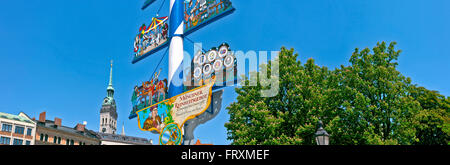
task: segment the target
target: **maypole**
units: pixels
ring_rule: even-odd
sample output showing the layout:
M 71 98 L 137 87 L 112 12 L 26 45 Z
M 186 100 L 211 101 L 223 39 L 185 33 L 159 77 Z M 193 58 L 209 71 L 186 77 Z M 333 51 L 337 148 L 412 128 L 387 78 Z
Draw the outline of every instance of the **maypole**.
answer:
M 169 76 L 168 74 L 169 86 L 168 97 L 170 98 L 179 94 L 183 93 L 183 70 L 182 66 L 184 55 L 183 41 L 184 39 L 184 23 L 183 19 L 184 13 L 184 5 L 183 0 L 170 0 L 170 5 L 169 28 L 169 33 L 170 33 L 169 37 L 171 38 L 169 46 Z
M 185 36 L 235 11 L 230 0 L 170 0 L 169 17 L 159 17 L 159 12 L 165 1 L 164 0 L 148 28 L 143 24 L 134 40 L 134 53 L 132 63 L 136 63 L 168 46 L 169 57 L 168 68 L 168 80 L 159 78 L 160 71 L 150 80 L 134 86 L 133 94 L 131 99 L 133 107 L 129 117 L 130 119 L 137 118 L 139 128 L 143 131 L 148 131 L 160 134 L 158 142 L 162 145 L 170 145 L 193 144 L 193 130 L 200 124 L 210 120 L 216 116 L 220 110 L 222 97 L 222 91 L 218 91 L 212 92 L 217 80 L 218 84 L 225 84 L 225 82 L 234 80 L 237 72 L 228 70 L 236 67 L 236 61 L 227 44 L 220 44 L 219 49 L 213 48 L 206 52 L 196 52 L 194 59 L 203 59 L 190 61 L 193 64 L 187 74 L 186 82 L 201 79 L 197 84 L 194 81 L 193 85 L 184 87 L 184 75 L 183 70 L 184 52 L 184 48 L 183 44 Z M 146 0 L 142 9 L 143 10 L 157 0 Z M 156 67 L 155 72 L 159 65 L 163 59 L 162 57 L 159 63 Z M 222 88 L 224 86 L 220 85 L 214 89 Z M 218 99 L 213 102 L 214 98 Z M 189 120 L 189 124 L 185 125 Z M 167 18 L 169 23 L 166 23 Z

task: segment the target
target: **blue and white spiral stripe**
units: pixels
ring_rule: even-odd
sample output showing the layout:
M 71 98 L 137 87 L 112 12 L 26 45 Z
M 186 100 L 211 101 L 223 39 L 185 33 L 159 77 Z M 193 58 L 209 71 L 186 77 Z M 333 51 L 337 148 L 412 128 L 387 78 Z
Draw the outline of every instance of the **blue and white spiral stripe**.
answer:
M 169 50 L 169 73 L 168 77 L 169 81 L 169 86 L 168 97 L 170 98 L 182 93 L 183 93 L 183 71 L 182 64 L 184 56 L 183 40 L 184 28 L 184 23 L 183 19 L 184 15 L 184 0 L 170 0 L 169 35 L 171 38 Z

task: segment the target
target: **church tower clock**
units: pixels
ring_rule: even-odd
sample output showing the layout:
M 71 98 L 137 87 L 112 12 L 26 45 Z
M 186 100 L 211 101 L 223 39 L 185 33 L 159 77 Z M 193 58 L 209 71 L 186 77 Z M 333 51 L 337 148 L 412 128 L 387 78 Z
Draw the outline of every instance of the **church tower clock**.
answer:
M 117 124 L 117 117 L 118 117 L 116 109 L 116 105 L 114 97 L 114 89 L 112 85 L 112 67 L 113 65 L 111 60 L 111 63 L 109 83 L 109 84 L 107 88 L 107 96 L 103 99 L 102 106 L 100 112 L 100 123 L 99 132 L 103 133 L 112 134 L 116 134 Z

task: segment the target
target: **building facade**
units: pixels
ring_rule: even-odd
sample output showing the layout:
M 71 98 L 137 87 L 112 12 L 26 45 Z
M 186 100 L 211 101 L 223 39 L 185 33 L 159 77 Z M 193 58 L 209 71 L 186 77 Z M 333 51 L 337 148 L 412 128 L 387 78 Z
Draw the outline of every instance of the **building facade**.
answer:
M 34 145 L 35 143 L 36 122 L 35 122 L 24 113 L 22 112 L 17 115 L 14 115 L 0 112 L 0 145 Z
M 35 120 L 36 124 L 36 139 L 35 144 L 38 145 L 99 145 L 100 141 L 95 132 L 90 130 L 86 129 L 84 124 L 78 124 L 74 127 L 62 126 L 62 120 L 58 118 L 55 118 L 54 121 L 50 120 L 46 120 L 46 112 L 44 112 L 39 115 L 39 120 Z

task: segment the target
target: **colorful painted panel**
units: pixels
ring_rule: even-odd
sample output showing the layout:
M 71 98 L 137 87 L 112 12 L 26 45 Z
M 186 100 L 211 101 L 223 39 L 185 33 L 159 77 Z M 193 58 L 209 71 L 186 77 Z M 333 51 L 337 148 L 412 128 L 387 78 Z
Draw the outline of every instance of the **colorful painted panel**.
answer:
M 143 82 L 141 86 L 136 85 L 133 92 L 132 97 L 131 99 L 133 108 L 130 114 L 129 118 L 131 119 L 136 117 L 136 112 L 139 110 L 162 101 L 166 99 L 167 93 L 167 79 L 161 80 L 158 79 L 161 70 L 157 73 L 155 73 L 154 77 L 149 81 Z
M 168 25 L 167 23 L 168 17 L 161 17 L 157 18 L 152 18 L 152 22 L 148 27 L 144 24 L 140 27 L 139 32 L 136 37 L 134 43 L 134 49 L 135 55 L 134 53 L 133 64 L 152 54 L 167 46 L 169 44 L 167 44 L 169 39 L 168 34 Z
M 222 17 L 232 13 L 235 9 L 232 7 L 232 3 L 228 0 L 185 0 L 185 13 L 184 11 L 185 16 L 184 20 L 185 24 L 185 29 L 184 34 L 187 35 L 206 25 L 219 19 Z
M 178 124 L 170 124 L 163 128 L 159 138 L 159 141 L 161 145 L 181 145 L 183 138 L 182 132 Z
M 149 106 L 143 109 L 136 112 L 137 115 L 139 128 L 144 131 L 149 131 L 160 134 L 160 144 L 174 144 L 178 145 L 181 144 L 181 140 L 178 138 L 182 135 L 181 132 L 181 128 L 184 124 L 188 120 L 192 119 L 201 114 L 209 107 L 211 100 L 212 91 L 212 87 L 214 83 L 214 77 L 212 82 L 208 84 L 174 97 L 163 101 L 159 103 Z M 173 124 L 177 125 L 176 128 Z M 179 131 L 175 130 L 178 128 Z

